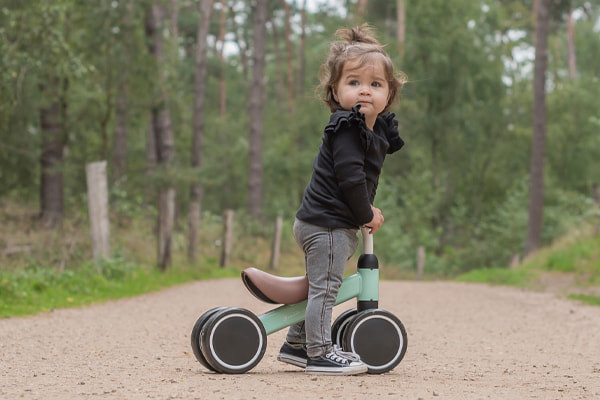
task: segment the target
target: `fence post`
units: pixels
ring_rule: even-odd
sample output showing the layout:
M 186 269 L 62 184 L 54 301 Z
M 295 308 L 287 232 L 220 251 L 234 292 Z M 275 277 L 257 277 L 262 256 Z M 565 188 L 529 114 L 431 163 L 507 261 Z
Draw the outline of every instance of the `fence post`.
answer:
M 594 236 L 598 236 L 600 233 L 600 188 L 598 184 L 596 183 L 593 187 L 593 198 L 596 205 L 596 211 L 597 215 L 596 216 L 596 220 L 594 224 Z
M 108 195 L 106 172 L 106 161 L 99 161 L 86 164 L 86 173 L 88 200 L 88 208 L 92 241 L 93 255 L 94 260 L 97 261 L 101 258 L 110 256 L 110 233 L 109 218 Z
M 223 243 L 220 265 L 223 268 L 227 268 L 229 264 L 233 238 L 233 229 L 234 211 L 229 209 L 224 212 Z
M 157 243 L 158 247 L 157 261 L 158 266 L 161 270 L 165 270 L 171 263 L 171 245 L 173 233 L 175 216 L 175 202 L 176 192 L 174 188 L 161 188 L 159 191 L 159 200 L 158 204 L 159 210 Z
M 420 246 L 418 247 L 417 256 L 417 280 L 421 280 L 423 275 L 425 264 L 426 255 L 424 246 Z
M 279 262 L 280 254 L 281 230 L 282 232 L 282 217 L 278 216 L 276 220 L 274 236 L 273 240 L 271 257 L 270 264 L 270 270 L 276 270 Z
M 518 267 L 520 264 L 520 255 L 521 254 L 517 253 L 512 256 L 509 266 L 510 269 L 514 269 Z

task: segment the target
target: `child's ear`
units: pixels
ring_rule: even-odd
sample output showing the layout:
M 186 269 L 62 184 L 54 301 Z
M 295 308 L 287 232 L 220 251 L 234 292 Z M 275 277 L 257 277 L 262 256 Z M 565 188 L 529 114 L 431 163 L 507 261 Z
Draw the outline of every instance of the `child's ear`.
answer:
M 333 99 L 338 103 L 339 103 L 339 102 L 336 92 L 335 87 L 331 87 L 331 91 Z

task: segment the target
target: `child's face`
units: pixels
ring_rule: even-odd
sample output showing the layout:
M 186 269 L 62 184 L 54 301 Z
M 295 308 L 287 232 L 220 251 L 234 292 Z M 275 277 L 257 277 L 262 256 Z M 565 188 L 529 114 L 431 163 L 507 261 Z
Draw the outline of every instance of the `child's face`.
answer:
M 365 115 L 365 119 L 368 127 L 372 130 L 378 115 L 384 110 L 387 105 L 389 97 L 389 87 L 382 62 L 377 62 L 359 67 L 357 61 L 347 61 L 344 66 L 341 77 L 333 92 L 335 100 L 340 104 L 343 109 L 348 110 L 360 104 L 360 112 Z

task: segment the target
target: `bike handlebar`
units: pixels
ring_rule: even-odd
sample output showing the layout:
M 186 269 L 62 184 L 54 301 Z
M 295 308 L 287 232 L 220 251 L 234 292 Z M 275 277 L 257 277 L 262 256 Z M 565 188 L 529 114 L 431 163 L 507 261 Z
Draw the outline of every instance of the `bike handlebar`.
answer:
M 371 228 L 364 226 L 362 228 L 361 226 L 361 231 L 363 242 L 363 254 L 373 254 L 373 236 L 370 232 Z

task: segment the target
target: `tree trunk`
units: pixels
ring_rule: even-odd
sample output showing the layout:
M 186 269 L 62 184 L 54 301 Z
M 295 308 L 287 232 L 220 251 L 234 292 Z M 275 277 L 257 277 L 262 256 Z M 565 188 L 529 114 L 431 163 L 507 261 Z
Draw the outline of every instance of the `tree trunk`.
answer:
M 154 130 L 154 122 L 153 113 L 151 112 L 148 119 L 148 125 L 146 135 L 146 176 L 150 176 L 154 173 L 157 162 L 156 137 Z
M 263 118 L 264 77 L 266 34 L 267 0 L 257 0 L 254 15 L 254 21 L 253 28 L 254 32 L 253 75 L 251 83 L 249 106 L 250 125 L 249 142 L 249 167 L 248 190 L 248 214 L 258 219 L 261 219 L 262 195 L 262 152 Z
M 152 116 L 151 122 L 155 148 L 157 164 L 165 169 L 169 167 L 174 154 L 174 139 L 168 106 L 168 94 L 166 90 L 166 75 L 164 71 L 164 41 L 162 29 L 166 14 L 164 9 L 157 5 L 150 5 L 147 10 L 146 21 L 146 33 L 148 37 L 150 51 L 156 60 L 157 70 L 157 86 L 160 90 L 157 94 L 157 100 L 151 109 Z M 171 240 L 175 211 L 175 188 L 165 183 L 159 190 L 158 209 L 158 265 L 160 269 L 165 269 L 171 264 Z
M 397 25 L 396 38 L 398 45 L 399 54 L 402 58 L 404 56 L 405 46 L 405 0 L 397 0 Z
M 544 176 L 546 141 L 546 93 L 545 86 L 547 63 L 547 50 L 549 15 L 549 0 L 540 0 L 538 6 L 538 17 L 536 25 L 536 47 L 534 69 L 534 94 L 533 117 L 533 130 L 530 166 L 530 184 L 529 217 L 527 234 L 524 252 L 526 256 L 532 253 L 540 247 L 543 224 L 544 194 Z
M 118 78 L 116 101 L 115 120 L 115 127 L 113 148 L 112 182 L 117 184 L 127 171 L 127 139 L 129 119 L 129 110 L 130 74 L 128 68 L 123 68 Z M 123 33 L 122 51 L 125 65 L 130 65 L 132 59 L 131 54 L 134 47 L 132 38 L 134 27 L 134 0 L 128 0 L 124 2 L 124 12 L 121 20 L 123 27 L 122 31 Z
M 193 169 L 198 171 L 202 164 L 202 159 L 204 124 L 205 84 L 207 69 L 207 40 L 211 10 L 213 5 L 213 0 L 203 0 L 201 4 L 201 12 L 199 22 L 197 38 L 196 65 L 196 70 L 194 90 L 194 115 L 193 138 L 191 157 L 191 165 Z M 196 261 L 197 243 L 197 235 L 201 213 L 202 185 L 197 182 L 191 184 L 190 197 L 190 208 L 188 220 L 188 258 L 192 261 Z
M 299 46 L 298 57 L 298 63 L 297 86 L 297 95 L 302 96 L 304 92 L 305 66 L 305 53 L 306 31 L 306 14 L 307 0 L 304 0 L 301 13 L 301 30 Z
M 306 60 L 305 48 L 306 26 L 306 11 L 307 1 L 304 0 L 301 13 L 301 32 L 299 45 L 298 58 L 297 87 L 296 96 L 302 96 L 304 92 L 305 58 Z M 305 134 L 299 133 L 297 129 L 293 129 L 291 133 L 296 136 L 296 141 L 297 149 L 303 149 L 305 146 Z
M 577 76 L 576 60 L 575 37 L 575 22 L 573 16 L 573 9 L 569 9 L 567 24 L 567 35 L 568 63 L 569 77 L 574 80 Z
M 100 120 L 100 135 L 102 144 L 100 150 L 99 159 L 107 159 L 109 151 L 109 141 L 110 143 L 108 127 L 114 111 L 114 100 L 113 98 L 114 94 L 112 88 L 114 87 L 113 78 L 113 72 L 112 67 L 108 67 L 104 82 L 105 88 L 105 92 L 104 101 L 105 105 L 103 108 L 102 116 Z
M 171 0 L 170 11 L 170 20 L 169 27 L 171 37 L 175 43 L 177 43 L 178 37 L 178 30 L 179 8 L 179 0 Z M 177 46 L 174 46 L 174 51 L 177 52 Z
M 532 0 L 532 42 L 535 46 L 537 38 L 536 40 L 537 35 L 536 30 L 537 28 L 538 12 L 540 0 Z
M 290 7 L 286 0 L 282 0 L 284 5 L 285 15 L 285 37 L 286 55 L 287 77 L 287 104 L 289 112 L 293 114 L 294 102 L 294 82 L 293 59 L 293 48 L 291 38 L 291 12 Z
M 219 18 L 219 40 L 220 45 L 217 53 L 221 67 L 219 81 L 219 92 L 220 104 L 219 109 L 221 121 L 217 135 L 222 146 L 223 149 L 228 148 L 230 140 L 226 127 L 224 130 L 227 114 L 227 96 L 226 73 L 227 63 L 224 56 L 225 36 L 227 32 L 227 15 L 228 9 L 226 0 L 220 0 L 221 8 Z M 223 205 L 225 208 L 233 206 L 230 204 L 231 193 L 230 185 L 226 184 L 222 189 L 224 200 Z M 223 152 L 221 162 L 223 166 L 229 166 L 228 152 Z
M 175 188 L 161 188 L 159 192 L 159 197 L 158 206 L 159 210 L 158 221 L 158 236 L 157 240 L 158 248 L 158 252 L 157 256 L 159 269 L 164 270 L 171 264 L 172 258 L 171 254 L 172 236 L 174 226 L 175 214 Z
M 224 119 L 226 114 L 227 95 L 226 84 L 226 64 L 224 56 L 225 35 L 227 30 L 226 23 L 227 9 L 226 0 L 221 0 L 221 6 L 219 24 L 219 37 L 220 47 L 218 52 L 218 56 L 220 64 L 219 91 L 220 116 Z
M 368 0 L 358 0 L 355 13 L 355 20 L 359 25 L 362 21 L 364 17 L 365 19 L 367 4 Z
M 129 118 L 128 111 L 128 94 L 127 83 L 124 82 L 118 86 L 116 104 L 114 141 L 113 146 L 113 162 L 112 181 L 117 182 L 126 174 L 127 161 L 127 127 Z M 126 74 L 125 70 L 123 73 Z
M 157 265 L 162 271 L 171 265 L 171 241 L 175 215 L 175 189 L 169 184 L 162 182 L 158 195 L 158 224 L 157 229 L 158 249 L 158 256 Z M 174 152 L 174 145 L 169 112 L 164 103 L 152 108 L 153 120 L 158 166 L 164 169 L 169 168 Z
M 280 48 L 280 38 L 278 30 L 276 24 L 273 22 L 271 25 L 273 41 L 274 51 L 274 56 L 276 72 L 277 82 L 276 88 L 276 93 L 279 104 L 285 104 L 285 93 L 284 95 L 285 87 L 282 60 Z
M 59 86 L 60 82 L 59 78 L 52 78 L 48 84 L 40 87 L 45 98 L 51 99 L 51 103 L 40 110 L 40 120 L 42 136 L 41 171 L 40 202 L 42 227 L 53 228 L 63 220 L 63 176 L 62 169 L 64 160 L 63 156 L 64 138 L 63 125 L 61 119 L 61 98 Z
M 158 164 L 166 167 L 172 160 L 174 153 L 174 141 L 169 111 L 166 104 L 163 103 L 153 107 L 153 120 L 156 148 L 157 160 Z
M 443 146 L 440 138 L 436 132 L 431 132 L 431 161 L 432 183 L 433 193 L 441 193 L 442 180 L 441 176 L 443 167 L 440 166 L 442 163 L 440 159 L 440 150 Z M 441 203 L 437 200 L 433 208 L 433 214 L 432 218 L 433 222 L 433 227 L 437 227 L 442 225 L 441 208 Z

